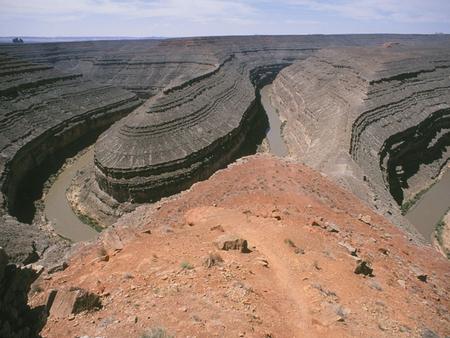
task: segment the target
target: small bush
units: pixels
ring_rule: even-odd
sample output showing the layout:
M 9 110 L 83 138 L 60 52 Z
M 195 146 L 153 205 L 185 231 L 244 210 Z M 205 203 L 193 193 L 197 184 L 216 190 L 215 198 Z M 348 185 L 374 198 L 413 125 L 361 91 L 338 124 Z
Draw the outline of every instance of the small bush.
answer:
M 185 261 L 183 261 L 180 265 L 181 268 L 185 270 L 190 270 L 194 268 L 189 262 Z
M 294 242 L 290 239 L 285 239 L 284 242 L 288 245 L 293 248 L 296 248 L 297 247 Z
M 174 336 L 167 333 L 167 331 L 163 328 L 154 328 L 149 331 L 142 334 L 141 337 L 142 338 L 174 338 Z
M 444 219 L 442 219 L 436 224 L 435 228 L 436 234 L 436 238 L 440 245 L 443 245 L 443 241 L 442 237 L 445 225 Z

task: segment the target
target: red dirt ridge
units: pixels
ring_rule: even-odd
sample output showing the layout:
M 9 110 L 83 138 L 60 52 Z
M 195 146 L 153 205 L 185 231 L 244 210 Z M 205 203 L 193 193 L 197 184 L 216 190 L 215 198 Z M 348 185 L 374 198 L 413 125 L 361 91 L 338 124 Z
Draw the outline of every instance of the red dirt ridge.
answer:
M 305 166 L 266 155 L 257 155 L 245 158 L 213 175 L 209 180 L 195 184 L 190 190 L 152 205 L 145 205 L 125 216 L 103 233 L 96 243 L 80 245 L 74 252 L 66 270 L 49 275 L 42 275 L 38 281 L 40 288 L 31 297 L 30 302 L 33 307 L 44 304 L 51 289 L 64 290 L 80 288 L 100 296 L 102 308 L 63 316 L 51 315 L 41 333 L 43 337 L 139 337 L 153 328 L 162 327 L 168 334 L 179 337 L 419 337 L 424 333 L 450 336 L 449 295 L 450 263 L 431 247 L 415 243 L 409 236 L 322 175 Z M 249 250 L 241 249 L 245 240 Z

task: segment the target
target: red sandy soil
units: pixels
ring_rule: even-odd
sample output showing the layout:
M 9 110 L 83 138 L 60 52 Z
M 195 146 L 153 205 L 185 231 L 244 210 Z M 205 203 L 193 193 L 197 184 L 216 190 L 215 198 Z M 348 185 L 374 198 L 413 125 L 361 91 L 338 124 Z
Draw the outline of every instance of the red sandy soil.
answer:
M 450 263 L 431 247 L 417 244 L 403 231 L 372 211 L 355 197 L 310 168 L 266 155 L 256 155 L 244 159 L 212 176 L 209 180 L 195 184 L 190 190 L 154 205 L 145 205 L 120 220 L 103 234 L 97 243 L 79 245 L 66 270 L 46 277 L 42 275 L 38 282 L 43 291 L 33 294 L 30 301 L 33 306 L 42 305 L 49 290 L 80 287 L 101 295 L 103 308 L 94 312 L 86 312 L 60 319 L 50 317 L 41 333 L 43 337 L 140 337 L 148 328 L 163 327 L 169 334 L 179 337 L 418 337 L 426 328 L 442 336 L 450 335 L 449 294 Z M 217 250 L 213 241 L 222 234 L 234 234 L 248 241 L 251 253 Z M 358 258 L 371 262 L 373 270 L 373 277 L 354 273 Z M 223 259 L 223 263 L 208 268 L 202 264 L 209 253 L 218 253 Z M 318 224 L 334 223 L 340 232 L 333 232 L 311 223 L 321 218 Z M 344 242 L 359 250 L 355 258 L 338 242 Z M 100 246 L 108 251 L 109 261 L 98 260 Z M 369 224 L 358 219 L 360 214 L 371 218 Z M 427 282 L 417 279 L 419 273 L 427 274 Z

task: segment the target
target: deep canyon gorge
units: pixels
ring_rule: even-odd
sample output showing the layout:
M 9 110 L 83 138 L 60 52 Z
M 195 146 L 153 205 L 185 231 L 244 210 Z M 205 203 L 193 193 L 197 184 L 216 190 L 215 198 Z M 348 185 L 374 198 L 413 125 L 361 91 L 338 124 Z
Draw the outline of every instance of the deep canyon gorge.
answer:
M 261 314 L 249 321 L 258 334 L 275 330 L 288 337 L 308 329 L 312 336 L 362 335 L 369 329 L 358 322 L 380 330 L 379 336 L 419 336 L 424 329 L 449 336 L 448 287 L 450 244 L 449 202 L 450 106 L 450 37 L 446 35 L 350 35 L 219 37 L 0 45 L 0 248 L 0 263 L 24 268 L 13 274 L 44 267 L 41 277 L 26 275 L 25 289 L 36 279 L 42 290 L 30 297 L 30 306 L 42 307 L 52 289 L 60 289 L 62 279 L 88 290 L 90 285 L 103 285 L 103 291 L 89 290 L 103 297 L 107 318 L 133 312 L 116 287 L 131 282 L 138 289 L 160 277 L 161 267 L 153 271 L 149 282 L 142 268 L 162 260 L 166 266 L 177 265 L 184 255 L 196 262 L 211 249 L 205 245 L 218 230 L 246 237 L 253 246 L 245 259 L 225 252 L 226 270 L 236 263 L 261 293 L 273 284 L 279 294 L 267 295 L 269 304 L 258 293 L 233 284 L 222 269 L 223 279 L 210 276 L 199 267 L 201 278 L 192 285 L 195 294 L 204 294 L 200 280 L 210 281 L 220 288 L 237 288 L 257 304 Z M 209 319 L 210 326 L 196 320 L 196 329 L 169 316 L 169 310 L 182 307 L 169 289 L 149 307 L 159 301 L 167 302 L 156 317 L 140 318 L 133 332 L 139 335 L 141 322 L 153 326 L 167 318 L 165 325 L 180 333 L 229 334 L 211 316 L 220 300 L 206 305 L 197 297 L 188 306 L 210 310 L 198 316 Z M 344 310 L 366 291 L 350 292 L 339 287 L 339 273 L 356 258 L 375 266 L 375 283 L 368 277 L 358 281 L 352 271 L 342 277 L 356 290 L 362 284 L 381 297 L 386 312 L 396 319 L 382 319 L 380 314 Z M 50 337 L 66 334 L 126 334 L 130 324 L 123 320 L 100 329 L 88 323 L 98 321 L 88 312 L 79 318 L 86 333 L 65 326 L 72 318 L 36 320 L 41 323 L 28 328 Z M 157 289 L 163 289 L 167 280 L 175 280 L 185 298 L 190 292 L 183 287 L 197 268 L 172 269 Z M 232 307 L 221 319 L 236 335 L 246 328 L 247 319 L 238 319 L 243 310 Z M 109 277 L 127 272 L 130 257 L 136 257 L 136 277 L 119 282 Z M 281 313 L 295 313 L 306 320 L 299 325 L 293 317 L 268 325 L 268 319 Z M 304 273 L 304 295 L 284 284 L 283 280 L 299 280 Z M 297 308 L 296 296 L 318 307 L 307 313 Z M 289 249 L 299 250 L 286 264 L 280 254 Z M 411 304 L 407 314 L 394 314 L 403 305 L 402 297 Z M 341 298 L 323 289 L 324 284 L 337 288 Z M 46 272 L 64 262 L 64 267 L 52 275 Z M 111 292 L 122 308 L 112 309 Z M 263 275 L 265 281 L 254 280 L 254 270 Z M 250 259 L 268 262 L 254 268 Z M 100 250 L 108 260 L 94 258 Z M 166 253 L 166 243 L 177 252 Z M 317 275 L 330 270 L 330 278 Z M 265 268 L 277 269 L 272 277 Z M 130 291 L 136 303 L 140 295 Z M 337 312 L 340 320 L 326 314 Z M 319 296 L 327 299 L 314 303 Z

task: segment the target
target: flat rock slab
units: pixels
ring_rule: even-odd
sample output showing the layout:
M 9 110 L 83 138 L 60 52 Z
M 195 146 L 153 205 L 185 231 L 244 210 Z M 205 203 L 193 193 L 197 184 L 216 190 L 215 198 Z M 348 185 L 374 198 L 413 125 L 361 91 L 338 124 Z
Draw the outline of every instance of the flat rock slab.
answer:
M 100 297 L 83 289 L 77 288 L 72 288 L 67 290 L 57 290 L 56 296 L 50 309 L 50 316 L 56 318 L 65 318 L 73 314 L 74 315 L 83 311 L 87 311 L 94 310 L 101 308 L 101 304 Z

